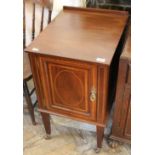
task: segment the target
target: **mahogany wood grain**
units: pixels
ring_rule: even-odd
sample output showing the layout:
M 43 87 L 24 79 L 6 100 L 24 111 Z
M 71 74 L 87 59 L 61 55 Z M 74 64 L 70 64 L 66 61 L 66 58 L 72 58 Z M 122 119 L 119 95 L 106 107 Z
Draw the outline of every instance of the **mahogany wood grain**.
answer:
M 130 60 L 131 58 L 131 25 L 129 25 L 129 26 L 128 30 L 129 28 L 128 33 L 128 37 L 126 39 L 125 45 L 123 51 L 122 55 L 121 53 L 121 57 L 122 59 L 126 59 Z
M 40 71 L 41 79 L 44 83 L 43 82 L 43 87 L 45 96 L 45 102 L 47 110 L 50 110 L 54 112 L 59 111 L 59 113 L 66 113 L 64 114 L 69 115 L 71 114 L 76 116 L 77 117 L 83 117 L 83 119 L 89 119 L 96 120 L 96 102 L 93 102 L 93 103 L 89 101 L 89 95 L 91 91 L 91 89 L 95 89 L 97 88 L 96 83 L 96 79 L 97 73 L 95 63 L 94 65 L 86 63 L 76 62 L 77 61 L 62 60 L 58 58 L 55 58 L 44 56 L 40 57 L 39 56 L 40 66 Z
M 102 147 L 102 143 L 104 134 L 104 128 L 99 126 L 96 126 L 97 138 L 97 148 L 101 148 Z
M 29 55 L 33 75 L 39 104 L 38 105 L 40 113 L 53 114 L 67 117 L 97 125 L 97 146 L 101 148 L 101 143 L 103 139 L 103 130 L 106 124 L 108 114 L 108 98 L 110 90 L 109 85 L 109 79 L 111 67 L 111 60 L 116 59 L 117 55 L 114 57 L 116 49 L 120 42 L 128 17 L 126 12 L 100 10 L 92 9 L 85 9 L 69 7 L 64 7 L 64 10 L 49 25 L 25 50 Z M 101 58 L 102 62 L 98 62 L 95 58 Z
M 129 26 L 128 36 L 127 37 L 123 51 L 120 58 L 119 67 L 118 77 L 116 95 L 115 102 L 115 106 L 113 119 L 112 132 L 110 138 L 111 139 L 123 142 L 130 143 L 131 143 L 131 27 Z
M 108 86 L 109 80 L 109 67 L 106 65 L 98 65 L 98 81 L 97 79 L 98 83 L 98 100 L 97 115 L 97 122 L 101 124 L 105 124 L 106 121 L 108 116 L 108 90 L 109 90 Z
M 46 113 L 41 113 L 42 118 L 45 130 L 47 135 L 50 136 L 51 132 L 50 118 L 50 115 Z
M 131 70 L 130 65 L 130 61 L 129 61 L 122 59 L 120 61 L 119 67 L 118 80 L 116 93 L 115 106 L 114 114 L 113 119 L 112 133 L 110 137 L 112 139 L 124 142 L 130 143 L 131 135 L 131 112 L 130 108 L 131 92 L 131 73 L 130 75 Z
M 126 123 L 125 130 L 124 134 L 126 138 L 127 137 L 129 139 L 131 139 L 131 103 L 128 108 L 127 117 Z
M 50 23 L 47 27 L 26 49 L 26 51 L 31 52 L 56 56 L 69 58 L 79 60 L 94 62 L 97 63 L 96 58 L 102 58 L 104 62 L 97 62 L 103 64 L 110 64 L 122 34 L 128 18 L 127 14 L 123 12 L 117 11 L 118 13 L 116 14 L 112 11 L 99 11 L 93 12 L 92 9 L 81 9 L 77 11 L 72 9 L 64 9 L 56 18 L 53 22 Z M 33 51 L 33 48 L 37 48 L 37 51 Z

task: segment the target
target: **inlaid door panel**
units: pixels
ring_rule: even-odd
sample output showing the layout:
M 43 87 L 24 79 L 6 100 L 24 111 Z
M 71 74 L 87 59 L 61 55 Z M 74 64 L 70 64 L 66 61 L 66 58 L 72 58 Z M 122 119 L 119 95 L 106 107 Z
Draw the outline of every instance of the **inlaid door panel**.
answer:
M 41 71 L 40 69 L 43 86 L 43 90 L 45 95 L 46 93 L 45 101 L 46 109 L 56 113 L 69 115 L 69 116 L 83 118 L 90 120 L 96 120 L 96 100 L 92 101 L 90 99 L 91 91 L 97 90 L 96 85 L 97 87 L 96 80 L 97 76 L 96 65 L 87 63 L 70 60 L 65 61 L 64 59 L 49 57 L 51 58 L 42 56 L 39 61 L 40 61 L 40 65 Z

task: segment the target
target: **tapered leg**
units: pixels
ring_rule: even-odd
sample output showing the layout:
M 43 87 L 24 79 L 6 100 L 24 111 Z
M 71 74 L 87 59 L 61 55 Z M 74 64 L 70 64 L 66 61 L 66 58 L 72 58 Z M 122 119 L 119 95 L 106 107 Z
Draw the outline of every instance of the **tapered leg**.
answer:
M 104 133 L 104 127 L 96 126 L 97 142 L 97 149 L 96 147 L 95 151 L 97 154 L 100 150 L 102 146 L 102 144 Z
M 30 99 L 29 91 L 27 86 L 26 81 L 23 81 L 24 97 L 25 95 L 26 102 L 28 106 L 28 108 L 32 122 L 33 125 L 37 125 L 36 124 L 34 113 L 34 108 L 32 104 L 31 97 Z
M 42 113 L 41 111 L 41 114 L 44 126 L 46 133 L 45 139 L 50 139 L 51 137 L 51 130 L 50 119 L 50 115 L 46 113 Z

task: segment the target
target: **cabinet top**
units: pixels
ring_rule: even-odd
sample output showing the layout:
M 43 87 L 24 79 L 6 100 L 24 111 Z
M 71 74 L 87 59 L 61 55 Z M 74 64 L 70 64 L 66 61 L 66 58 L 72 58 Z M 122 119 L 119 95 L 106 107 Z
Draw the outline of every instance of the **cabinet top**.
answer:
M 64 7 L 60 14 L 40 33 L 25 50 L 26 52 L 30 52 L 62 57 L 73 59 L 86 61 L 105 64 L 110 64 L 121 36 L 127 21 L 128 17 L 128 13 L 125 11 L 118 11 L 102 9 L 81 8 L 69 7 Z

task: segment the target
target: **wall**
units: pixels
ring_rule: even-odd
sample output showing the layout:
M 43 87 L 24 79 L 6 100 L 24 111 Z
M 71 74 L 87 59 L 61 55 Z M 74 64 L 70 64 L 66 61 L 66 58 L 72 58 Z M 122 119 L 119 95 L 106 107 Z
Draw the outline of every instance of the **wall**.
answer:
M 126 10 L 130 12 L 131 8 L 131 0 L 87 0 L 87 7 L 103 8 L 111 9 L 120 10 Z

